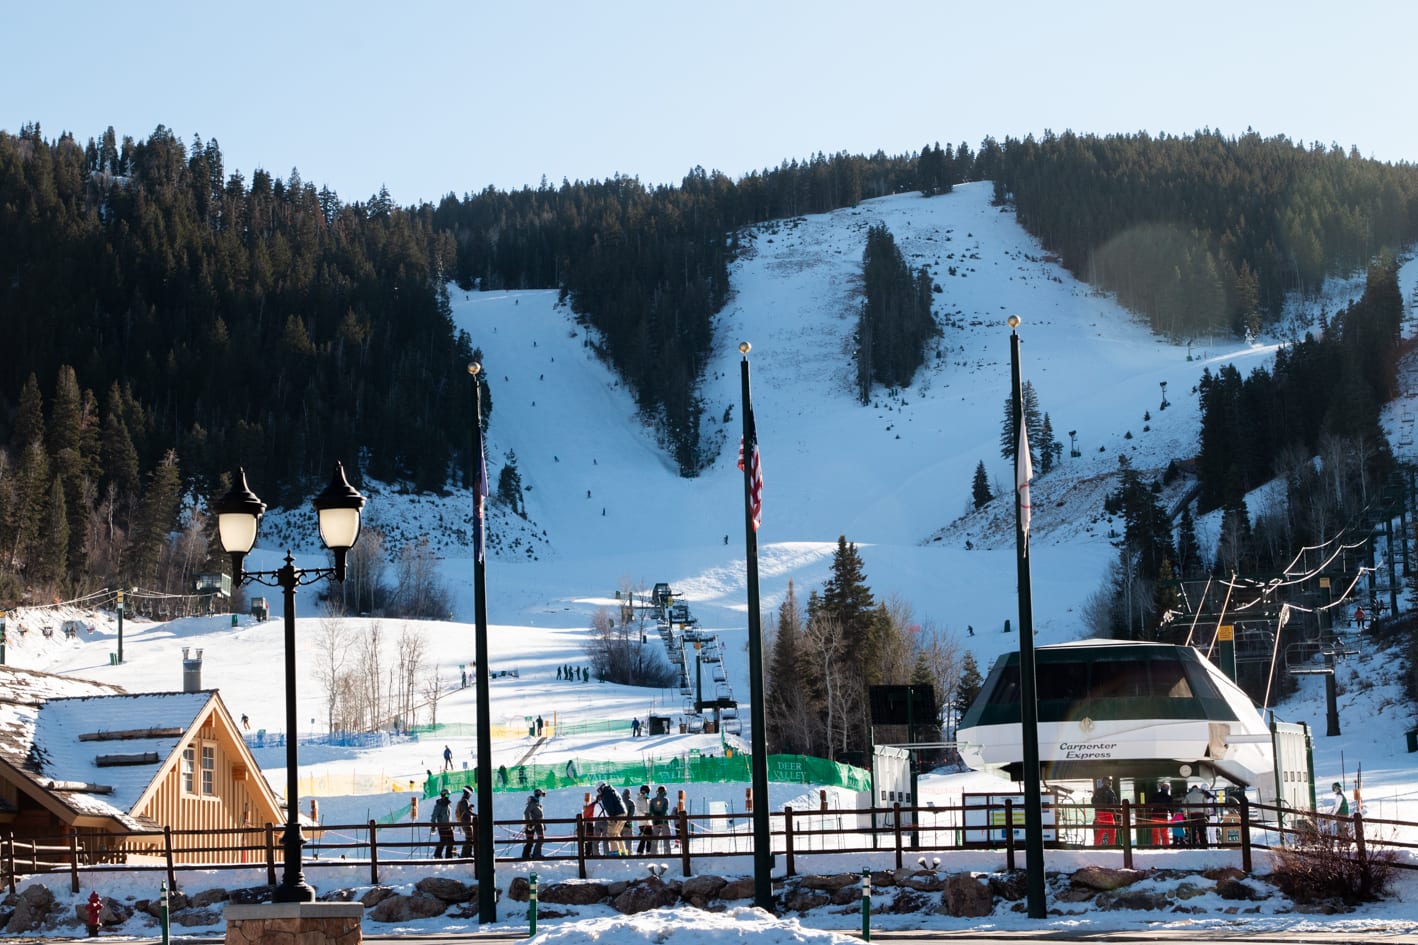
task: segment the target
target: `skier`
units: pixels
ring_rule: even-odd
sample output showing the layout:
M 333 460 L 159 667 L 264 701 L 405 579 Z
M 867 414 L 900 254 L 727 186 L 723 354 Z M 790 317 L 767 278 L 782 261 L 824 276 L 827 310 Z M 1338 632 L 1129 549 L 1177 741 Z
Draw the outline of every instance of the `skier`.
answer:
M 533 791 L 524 808 L 524 832 L 525 838 L 522 854 L 522 859 L 542 859 L 542 848 L 545 832 L 543 811 L 540 799 L 546 793 L 538 788 Z
M 451 822 L 451 804 L 448 789 L 444 788 L 440 792 L 439 799 L 435 803 L 431 816 L 431 832 L 437 834 L 438 842 L 435 849 L 434 858 L 452 858 L 454 846 L 454 832 Z
M 472 791 L 470 786 L 464 786 L 462 793 L 455 809 L 455 814 L 463 836 L 461 855 L 464 858 L 471 858 L 473 854 L 473 845 L 474 839 L 472 823 L 472 807 L 471 803 Z

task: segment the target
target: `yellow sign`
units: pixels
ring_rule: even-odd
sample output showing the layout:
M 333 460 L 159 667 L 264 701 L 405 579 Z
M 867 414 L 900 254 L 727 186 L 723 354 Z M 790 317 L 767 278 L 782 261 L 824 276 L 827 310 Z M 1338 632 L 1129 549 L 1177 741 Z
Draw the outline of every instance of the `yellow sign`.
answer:
M 1233 625 L 1219 625 L 1218 630 L 1217 637 L 1219 641 L 1230 642 L 1234 640 L 1234 630 Z
M 1326 576 L 1319 577 L 1319 587 L 1322 589 L 1327 589 L 1331 587 L 1330 578 Z

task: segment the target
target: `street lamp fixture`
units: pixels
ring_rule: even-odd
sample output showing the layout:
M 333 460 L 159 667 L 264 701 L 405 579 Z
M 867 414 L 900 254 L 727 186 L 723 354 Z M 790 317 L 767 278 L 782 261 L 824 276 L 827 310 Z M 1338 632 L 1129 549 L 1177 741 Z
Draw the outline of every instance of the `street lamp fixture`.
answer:
M 283 590 L 284 611 L 285 685 L 286 712 L 287 824 L 283 835 L 284 875 L 273 896 L 275 902 L 312 902 L 316 893 L 304 880 L 301 858 L 305 840 L 299 824 L 298 753 L 296 733 L 295 588 L 326 578 L 344 581 L 347 554 L 359 538 L 364 497 L 348 483 L 342 464 L 337 462 L 330 485 L 313 500 L 322 541 L 334 556 L 333 568 L 295 569 L 292 553 L 287 551 L 284 566 L 274 571 L 245 571 L 242 562 L 254 545 L 259 524 L 267 506 L 249 489 L 243 469 L 238 469 L 230 492 L 210 505 L 217 518 L 219 536 L 224 550 L 231 556 L 233 581 L 238 586 L 251 581 Z

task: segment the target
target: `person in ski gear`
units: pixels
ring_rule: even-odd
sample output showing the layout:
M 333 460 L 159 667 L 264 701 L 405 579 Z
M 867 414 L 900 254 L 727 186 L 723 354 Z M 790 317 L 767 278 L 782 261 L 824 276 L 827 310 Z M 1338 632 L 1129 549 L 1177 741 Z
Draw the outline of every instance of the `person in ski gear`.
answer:
M 637 855 L 653 855 L 653 828 L 651 824 L 649 806 L 651 802 L 651 793 L 648 785 L 642 785 L 639 790 L 638 809 L 641 815 L 638 826 L 638 839 L 636 850 Z
M 443 770 L 446 771 L 453 771 L 453 755 L 450 747 L 445 745 L 443 752 L 444 765 Z
M 545 832 L 543 809 L 540 800 L 544 793 L 541 789 L 536 789 L 531 794 L 524 809 L 524 826 L 525 840 L 522 852 L 522 859 L 542 859 L 542 848 Z
M 662 785 L 657 787 L 655 797 L 649 801 L 649 807 L 652 835 L 660 840 L 661 848 L 660 852 L 664 855 L 668 855 L 670 851 L 668 816 L 669 812 L 669 800 L 666 788 Z
M 438 841 L 434 854 L 434 859 L 452 858 L 454 850 L 454 831 L 451 821 L 451 803 L 448 790 L 445 788 L 440 791 L 440 795 L 434 806 L 430 819 L 432 824 L 431 832 L 437 833 Z
M 605 816 L 606 824 L 606 854 L 616 856 L 625 856 L 628 852 L 620 836 L 624 825 L 626 811 L 620 797 L 612 786 L 605 784 L 600 787 L 599 798 L 600 807 Z
M 465 785 L 455 808 L 455 815 L 463 836 L 463 842 L 460 855 L 464 858 L 469 858 L 473 857 L 474 836 L 472 822 L 472 788 Z

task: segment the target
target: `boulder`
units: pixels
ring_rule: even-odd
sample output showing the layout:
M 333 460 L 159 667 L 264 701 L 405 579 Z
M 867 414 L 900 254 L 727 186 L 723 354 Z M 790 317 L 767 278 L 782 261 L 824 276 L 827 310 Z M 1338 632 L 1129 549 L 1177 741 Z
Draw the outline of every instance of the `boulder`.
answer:
M 539 901 L 543 903 L 565 905 L 590 905 L 599 903 L 605 900 L 608 894 L 606 885 L 598 882 L 563 882 L 551 884 L 539 890 Z
M 367 908 L 374 907 L 384 900 L 397 894 L 392 888 L 384 886 L 374 886 L 367 890 L 364 894 L 359 897 L 359 901 Z
M 726 880 L 722 877 L 711 875 L 697 875 L 684 880 L 681 886 L 680 894 L 685 902 L 699 908 L 706 908 L 710 900 L 718 897 L 727 884 Z
M 904 876 L 898 876 L 897 880 L 900 886 L 918 891 L 935 892 L 945 889 L 945 880 L 942 874 L 934 871 L 918 870 Z
M 832 898 L 825 892 L 800 886 L 783 894 L 781 902 L 783 911 L 791 911 L 804 912 L 828 904 Z
M 993 897 L 988 884 L 968 873 L 953 873 L 948 875 L 942 897 L 942 905 L 946 913 L 955 917 L 980 917 L 990 915 L 993 911 Z
M 617 912 L 628 915 L 665 907 L 676 904 L 679 898 L 677 892 L 656 878 L 630 884 L 625 890 L 613 899 L 611 905 Z
M 1111 911 L 1125 910 L 1134 911 L 1159 911 L 1171 908 L 1171 901 L 1164 892 L 1125 889 L 1119 892 L 1098 895 L 1096 902 L 1097 907 Z
M 1008 872 L 1002 875 L 993 875 L 988 878 L 992 895 L 1010 902 L 1015 902 L 1025 899 L 1027 895 L 1027 873 L 1018 870 Z
M 143 899 L 136 902 L 134 908 L 155 918 L 161 919 L 162 899 L 158 898 L 150 900 Z M 189 904 L 188 896 L 179 891 L 171 891 L 168 896 L 168 902 L 169 914 L 173 914 L 187 908 Z
M 381 900 L 368 914 L 369 919 L 380 922 L 405 922 L 435 917 L 443 914 L 447 908 L 447 903 L 440 899 L 431 896 L 395 894 Z
M 262 886 L 251 887 L 229 891 L 228 901 L 233 904 L 242 905 L 250 905 L 266 903 L 273 900 L 275 887 L 271 885 L 260 885 Z
M 507 895 L 512 901 L 523 902 L 530 902 L 530 883 L 528 878 L 524 876 L 514 876 L 509 884 Z
M 39 929 L 54 906 L 55 898 L 48 888 L 40 885 L 33 885 L 14 896 L 14 910 L 2 931 L 14 936 Z
M 1266 898 L 1253 887 L 1239 879 L 1226 878 L 1219 880 L 1216 884 L 1216 891 L 1219 896 L 1226 900 L 1252 901 Z
M 170 923 L 186 927 L 207 927 L 222 924 L 222 914 L 217 910 L 208 908 L 206 909 L 188 909 L 170 916 Z
M 471 886 L 452 878 L 435 876 L 424 878 L 418 881 L 415 888 L 420 893 L 442 900 L 447 903 L 461 903 L 470 901 L 476 893 L 476 886 Z
M 1074 872 L 1069 878 L 1071 883 L 1099 891 L 1111 891 L 1123 888 L 1145 878 L 1147 874 L 1141 871 L 1109 868 L 1097 866 L 1086 866 Z
M 104 927 L 114 927 L 126 923 L 132 914 L 132 909 L 121 902 L 111 897 L 101 897 L 102 903 L 99 916 L 99 926 Z M 87 924 L 88 918 L 88 905 L 86 901 L 75 904 L 76 919 L 82 924 Z
M 806 889 L 828 891 L 834 891 L 846 885 L 860 884 L 860 875 L 849 873 L 834 873 L 802 876 L 799 882 L 799 887 Z
M 744 877 L 738 879 L 728 880 L 720 890 L 718 895 L 721 900 L 727 901 L 749 899 L 753 898 L 756 894 L 755 881 L 753 877 Z
M 934 897 L 928 897 L 920 892 L 910 888 L 901 888 L 889 902 L 885 902 L 879 908 L 873 898 L 873 910 L 885 914 L 906 914 L 925 913 L 931 911 L 934 905 L 932 901 Z
M 229 898 L 226 890 L 219 887 L 204 890 L 193 895 L 190 899 L 190 908 L 205 908 L 214 904 L 224 902 Z

